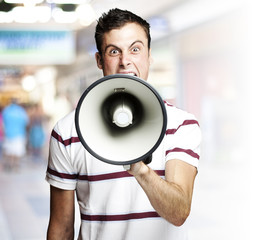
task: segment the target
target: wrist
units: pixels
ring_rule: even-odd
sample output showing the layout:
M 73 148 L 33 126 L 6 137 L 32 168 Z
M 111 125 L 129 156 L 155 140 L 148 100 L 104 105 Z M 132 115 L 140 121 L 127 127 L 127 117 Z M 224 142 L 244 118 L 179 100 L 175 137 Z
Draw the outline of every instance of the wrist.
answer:
M 150 170 L 150 169 L 146 164 L 141 161 L 139 164 L 138 171 L 135 171 L 133 175 L 137 178 L 141 178 L 145 176 Z

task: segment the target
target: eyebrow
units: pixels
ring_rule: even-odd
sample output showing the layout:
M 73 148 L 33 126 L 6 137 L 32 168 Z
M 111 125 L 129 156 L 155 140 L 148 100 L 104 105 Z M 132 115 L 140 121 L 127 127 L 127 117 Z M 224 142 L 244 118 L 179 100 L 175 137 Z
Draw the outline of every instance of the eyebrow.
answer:
M 109 47 L 111 47 L 119 49 L 121 48 L 113 44 L 110 44 L 105 47 L 105 51 L 103 52 L 106 52 Z M 129 47 L 130 48 L 137 43 L 141 43 L 144 47 L 144 43 L 140 40 L 137 40 L 133 42 Z

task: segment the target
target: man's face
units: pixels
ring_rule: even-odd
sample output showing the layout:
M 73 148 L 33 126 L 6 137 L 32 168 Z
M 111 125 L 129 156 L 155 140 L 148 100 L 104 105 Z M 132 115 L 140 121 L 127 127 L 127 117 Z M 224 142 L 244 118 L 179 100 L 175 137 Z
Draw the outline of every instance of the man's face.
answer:
M 102 56 L 98 53 L 96 53 L 96 58 L 98 67 L 103 70 L 104 76 L 115 74 L 130 74 L 141 78 L 147 81 L 150 63 L 150 51 L 148 48 L 148 40 L 145 32 L 141 26 L 135 23 L 128 23 L 121 28 L 112 30 L 104 34 L 103 42 L 102 47 Z

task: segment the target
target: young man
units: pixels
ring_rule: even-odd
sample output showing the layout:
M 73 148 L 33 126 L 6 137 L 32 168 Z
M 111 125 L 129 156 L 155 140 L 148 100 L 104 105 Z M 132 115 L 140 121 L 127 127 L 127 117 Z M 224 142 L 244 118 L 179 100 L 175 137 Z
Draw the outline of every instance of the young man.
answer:
M 80 206 L 81 224 L 79 239 L 123 240 L 142 239 L 148 240 L 161 239 L 179 240 L 187 238 L 183 226 L 190 212 L 194 181 L 197 171 L 199 156 L 200 132 L 198 124 L 194 116 L 165 103 L 168 116 L 168 122 L 166 134 L 161 144 L 153 154 L 153 160 L 148 166 L 141 162 L 133 164 L 128 172 L 124 171 L 122 166 L 111 165 L 95 159 L 86 151 L 78 139 L 74 123 L 74 111 L 57 123 L 52 133 L 48 167 L 46 180 L 51 184 L 50 218 L 47 236 L 49 240 L 54 239 L 73 239 L 74 233 L 74 198 L 75 192 Z M 96 57 L 98 68 L 102 70 L 104 75 L 119 74 L 132 74 L 147 81 L 151 57 L 149 24 L 144 20 L 130 12 L 117 9 L 113 9 L 99 19 L 96 29 L 95 37 L 98 51 Z

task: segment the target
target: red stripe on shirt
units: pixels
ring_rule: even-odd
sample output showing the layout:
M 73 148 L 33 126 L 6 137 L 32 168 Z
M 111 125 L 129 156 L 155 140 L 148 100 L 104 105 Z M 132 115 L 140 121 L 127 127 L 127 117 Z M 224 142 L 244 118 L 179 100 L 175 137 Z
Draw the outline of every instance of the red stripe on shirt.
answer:
M 95 175 L 79 175 L 78 178 L 80 180 L 86 180 L 91 182 L 96 181 L 102 181 L 106 180 L 117 179 L 127 177 L 134 177 L 126 171 L 121 171 L 123 172 L 118 172 L 105 174 Z M 165 176 L 165 170 L 153 170 L 160 176 Z
M 85 175 L 73 174 L 61 173 L 48 167 L 47 170 L 48 173 L 54 176 L 59 177 L 65 179 L 75 179 L 87 181 L 91 182 L 98 181 L 102 181 L 106 180 L 117 179 L 127 177 L 134 177 L 131 175 L 126 171 L 112 173 L 95 175 Z M 165 176 L 165 170 L 155 170 L 156 173 L 160 176 Z
M 166 155 L 172 152 L 183 152 L 195 158 L 199 159 L 200 157 L 199 155 L 190 149 L 183 149 L 179 148 L 176 148 L 166 151 Z
M 131 177 L 133 175 L 131 175 L 126 171 L 122 172 L 118 172 L 105 174 L 95 175 L 79 175 L 78 178 L 80 180 L 86 180 L 91 182 L 96 181 L 100 181 L 114 179 L 127 177 Z
M 165 100 L 163 101 L 167 106 L 172 107 L 173 107 L 173 105 L 169 103 Z
M 182 124 L 177 127 L 179 128 L 173 129 L 167 129 L 166 131 L 166 135 L 170 134 L 174 134 L 180 127 L 188 125 L 195 124 L 199 125 L 198 121 L 194 120 L 185 120 Z
M 82 220 L 91 221 L 124 221 L 137 219 L 150 218 L 154 218 L 161 217 L 155 212 L 144 212 L 142 213 L 131 213 L 127 214 L 111 215 L 93 215 L 81 214 L 81 218 Z
M 47 170 L 48 173 L 55 176 L 59 177 L 63 179 L 77 179 L 78 175 L 79 174 L 73 174 L 61 173 L 54 170 L 48 167 Z
M 66 146 L 70 145 L 72 143 L 80 142 L 79 138 L 77 137 L 72 137 L 68 139 L 64 140 L 63 140 L 61 136 L 53 130 L 51 134 L 51 136 L 55 138 L 56 140 L 60 142 Z

